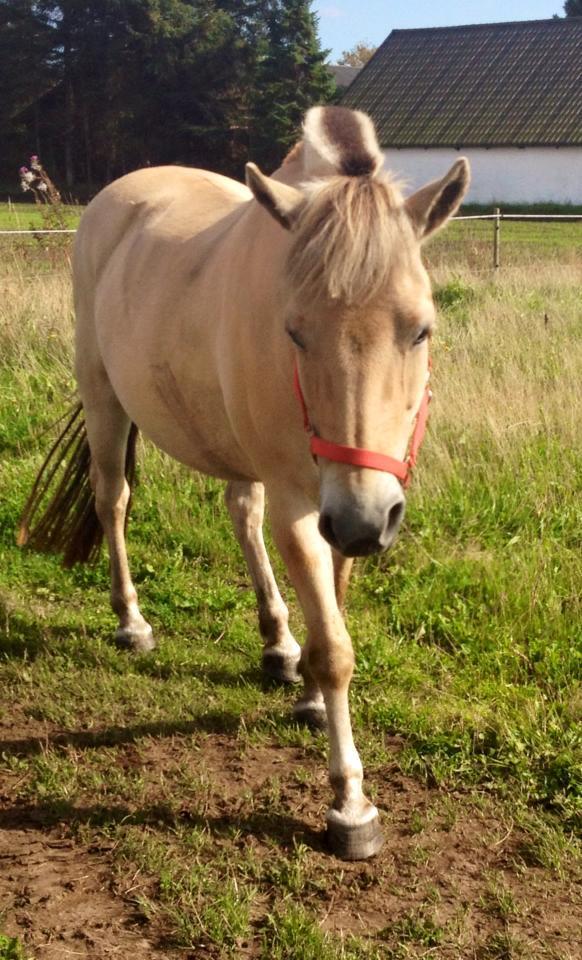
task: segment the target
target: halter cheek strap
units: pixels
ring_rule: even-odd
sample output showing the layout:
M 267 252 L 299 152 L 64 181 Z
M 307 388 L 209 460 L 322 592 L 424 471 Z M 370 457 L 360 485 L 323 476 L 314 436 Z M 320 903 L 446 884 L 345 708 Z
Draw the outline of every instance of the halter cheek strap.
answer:
M 320 456 L 332 461 L 387 472 L 396 476 L 406 488 L 409 484 L 411 471 L 415 467 L 419 450 L 425 434 L 430 402 L 432 394 L 428 386 L 428 377 L 430 373 L 430 363 L 427 378 L 427 383 L 416 418 L 407 459 L 402 461 L 374 451 L 337 444 L 319 437 L 314 434 L 300 382 L 297 363 L 295 361 L 294 372 L 294 390 L 302 412 L 304 428 L 310 435 L 310 449 L 313 456 Z

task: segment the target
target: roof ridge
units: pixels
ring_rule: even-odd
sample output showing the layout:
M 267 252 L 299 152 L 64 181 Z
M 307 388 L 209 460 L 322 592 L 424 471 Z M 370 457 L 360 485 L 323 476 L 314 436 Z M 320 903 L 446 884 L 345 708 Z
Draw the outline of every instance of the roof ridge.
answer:
M 482 23 L 474 23 L 440 26 L 432 26 L 408 28 L 394 28 L 388 36 L 396 34 L 462 30 L 473 29 L 481 29 L 489 27 L 509 27 L 537 25 L 545 24 L 550 25 L 578 24 L 582 25 L 582 16 L 570 17 L 556 17 L 531 20 L 501 21 Z

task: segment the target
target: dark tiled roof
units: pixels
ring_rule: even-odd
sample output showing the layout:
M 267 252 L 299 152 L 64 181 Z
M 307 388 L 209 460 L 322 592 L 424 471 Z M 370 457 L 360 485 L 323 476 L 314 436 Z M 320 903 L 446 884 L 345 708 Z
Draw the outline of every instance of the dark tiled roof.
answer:
M 353 82 L 341 104 L 366 111 L 374 121 L 382 147 L 582 145 L 582 18 L 562 19 L 393 31 Z

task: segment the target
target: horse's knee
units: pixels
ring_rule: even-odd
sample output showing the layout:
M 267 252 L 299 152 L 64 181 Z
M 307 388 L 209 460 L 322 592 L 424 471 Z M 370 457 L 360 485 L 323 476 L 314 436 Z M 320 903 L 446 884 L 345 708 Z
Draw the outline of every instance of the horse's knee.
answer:
M 343 689 L 349 685 L 353 672 L 355 660 L 351 641 L 345 629 L 331 637 L 322 635 L 308 642 L 305 652 L 305 657 L 309 671 L 322 689 Z
M 264 498 L 261 484 L 251 483 L 229 482 L 225 490 L 225 501 L 239 540 L 247 538 L 262 525 L 264 512 Z

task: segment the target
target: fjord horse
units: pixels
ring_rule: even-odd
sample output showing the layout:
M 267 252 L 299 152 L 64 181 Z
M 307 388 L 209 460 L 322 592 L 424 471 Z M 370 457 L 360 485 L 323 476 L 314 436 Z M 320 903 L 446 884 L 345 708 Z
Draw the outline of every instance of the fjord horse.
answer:
M 137 429 L 168 454 L 192 469 L 226 480 L 226 501 L 257 594 L 265 673 L 283 680 L 294 679 L 298 665 L 305 687 L 294 712 L 298 718 L 328 724 L 333 801 L 326 818 L 329 841 L 338 855 L 352 859 L 369 857 L 382 845 L 377 810 L 362 793 L 363 770 L 352 736 L 347 694 L 355 658 L 341 612 L 353 557 L 385 550 L 393 542 L 403 515 L 407 447 L 419 409 L 425 404 L 429 338 L 435 317 L 430 284 L 420 257 L 421 242 L 454 214 L 468 186 L 468 162 L 461 157 L 444 177 L 406 198 L 384 168 L 372 122 L 363 114 L 336 107 L 315 107 L 306 116 L 303 138 L 272 178 L 248 164 L 246 186 L 210 172 L 176 167 L 146 169 L 127 175 L 103 190 L 86 208 L 76 237 L 73 268 L 76 318 L 76 371 L 81 401 L 45 463 L 24 513 L 20 539 L 42 548 L 64 550 L 66 565 L 91 558 L 105 533 L 110 554 L 112 607 L 119 619 L 116 641 L 138 652 L 154 647 L 151 628 L 140 612 L 126 554 L 125 529 Z M 266 492 L 273 534 L 304 612 L 308 635 L 302 651 L 289 631 L 287 611 L 275 581 L 261 535 Z M 41 501 L 59 464 L 67 463 L 54 498 L 41 516 Z

